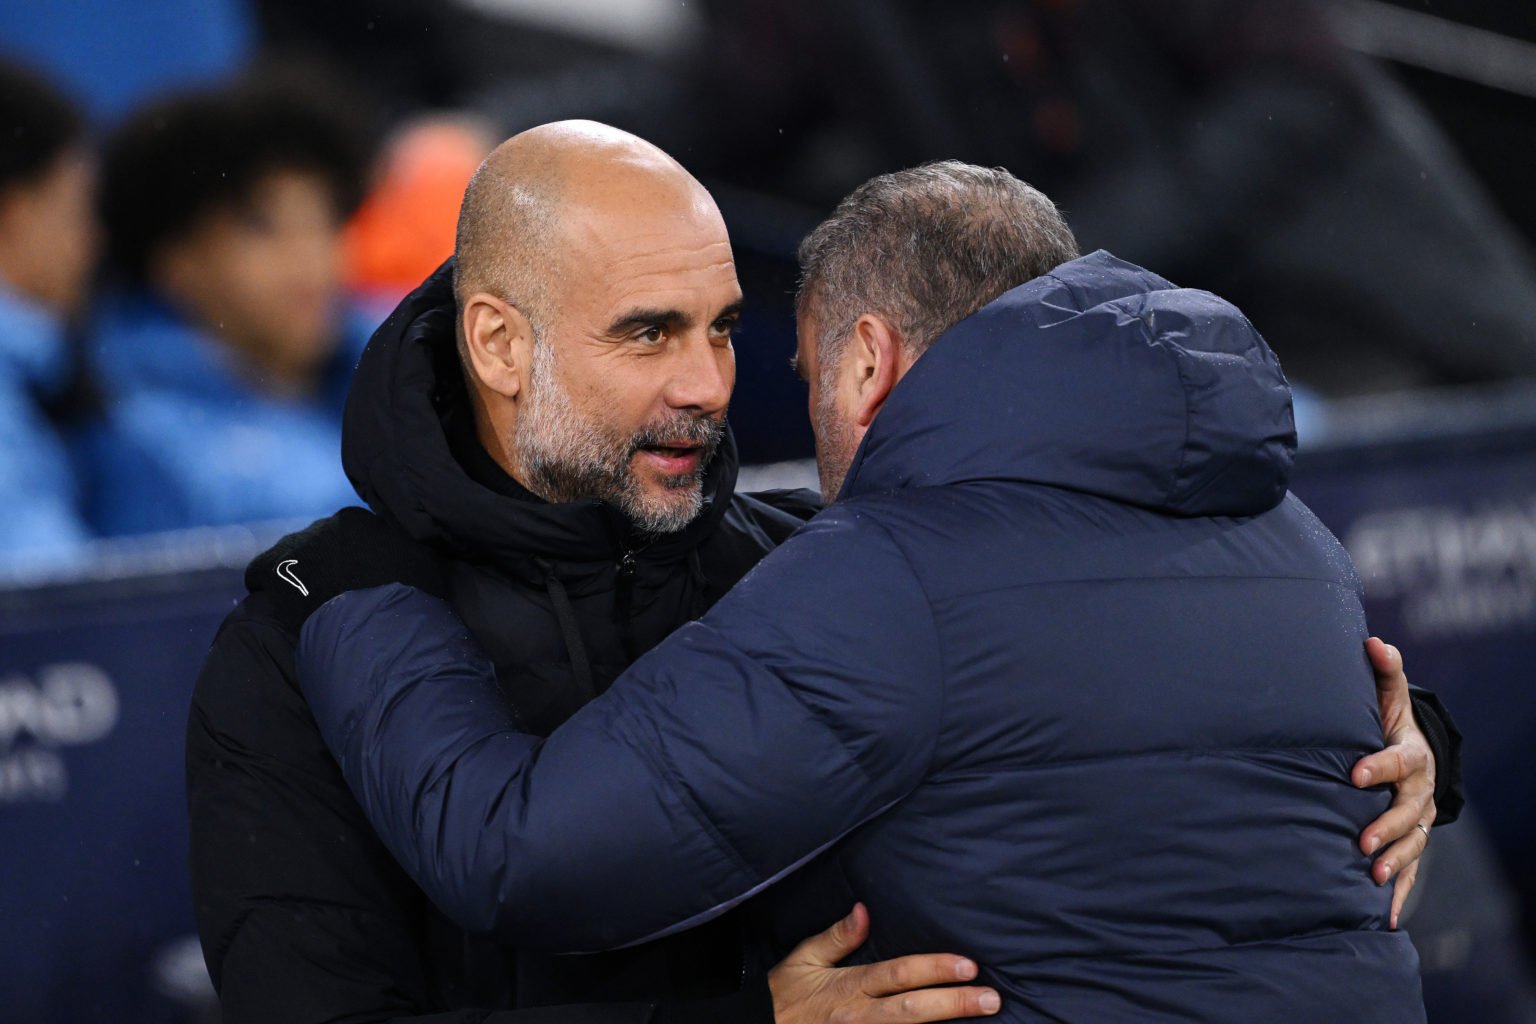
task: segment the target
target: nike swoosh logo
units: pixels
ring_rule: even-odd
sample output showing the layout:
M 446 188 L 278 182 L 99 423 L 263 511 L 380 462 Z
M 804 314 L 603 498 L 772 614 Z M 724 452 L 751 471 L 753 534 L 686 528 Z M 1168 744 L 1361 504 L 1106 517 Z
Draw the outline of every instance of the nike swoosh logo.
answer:
M 309 592 L 306 586 L 293 573 L 290 567 L 296 566 L 297 560 L 291 559 L 280 562 L 276 569 L 276 573 L 280 578 L 294 586 L 304 596 L 309 596 Z

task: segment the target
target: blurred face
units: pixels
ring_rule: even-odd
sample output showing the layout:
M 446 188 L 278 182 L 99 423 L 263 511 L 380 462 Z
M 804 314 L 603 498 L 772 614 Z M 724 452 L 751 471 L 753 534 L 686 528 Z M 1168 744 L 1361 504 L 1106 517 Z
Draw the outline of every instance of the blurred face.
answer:
M 841 367 L 824 368 L 820 365 L 817 338 L 817 327 L 813 316 L 808 314 L 800 317 L 797 323 L 798 346 L 795 361 L 795 369 L 808 384 L 808 409 L 815 437 L 817 465 L 823 503 L 835 501 L 845 481 L 863 433 L 855 427 L 855 406 L 845 388 L 841 387 L 844 375 L 838 372 Z M 843 345 L 840 362 L 846 362 L 850 355 L 849 346 Z
M 3 252 L 3 274 L 13 287 L 37 301 L 67 316 L 83 304 L 98 251 L 99 231 L 94 212 L 95 164 L 85 150 L 67 151 L 37 180 L 14 187 L 0 202 L 0 248 Z
M 594 497 L 614 503 L 642 530 L 658 534 L 680 530 L 701 508 L 703 474 L 721 439 L 735 371 L 731 338 L 739 315 L 741 293 L 724 224 L 708 195 L 695 184 L 664 195 L 619 195 L 569 209 L 564 216 L 565 259 L 552 284 L 552 320 L 534 346 L 531 374 L 519 407 L 514 447 L 522 482 L 551 501 Z
M 245 204 L 211 213 L 186 236 L 168 246 L 155 268 L 155 284 L 203 326 L 244 354 L 279 389 L 304 389 L 335 347 L 335 319 L 341 295 L 341 223 L 334 197 L 321 176 L 301 171 L 277 171 L 259 180 Z

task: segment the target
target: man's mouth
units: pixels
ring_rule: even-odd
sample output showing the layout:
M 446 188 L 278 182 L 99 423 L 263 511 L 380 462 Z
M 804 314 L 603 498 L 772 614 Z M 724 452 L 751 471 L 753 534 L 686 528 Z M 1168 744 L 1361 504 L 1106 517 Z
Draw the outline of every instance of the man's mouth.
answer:
M 638 450 L 666 475 L 680 475 L 694 472 L 697 468 L 703 449 L 702 445 L 687 443 L 644 445 Z

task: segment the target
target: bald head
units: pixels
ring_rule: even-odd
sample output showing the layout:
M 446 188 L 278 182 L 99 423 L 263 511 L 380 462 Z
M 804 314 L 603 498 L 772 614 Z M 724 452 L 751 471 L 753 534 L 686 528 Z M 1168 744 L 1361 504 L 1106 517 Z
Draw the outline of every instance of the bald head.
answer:
M 461 312 L 467 299 L 478 292 L 493 293 L 518 307 L 541 334 L 555 314 L 553 283 L 564 274 L 573 212 L 602 215 L 672 200 L 712 203 L 703 187 L 667 153 L 641 138 L 595 121 L 571 120 L 540 125 L 507 139 L 490 154 L 469 182 L 459 216 L 456 241 L 455 293 Z
M 670 156 L 641 139 L 601 124 L 572 120 L 534 128 L 501 144 L 479 169 L 466 192 L 458 227 L 456 289 L 460 351 L 480 442 L 506 472 L 547 502 L 596 499 L 613 504 L 645 533 L 664 533 L 683 528 L 702 508 L 703 473 L 721 437 L 734 379 L 732 338 L 742 298 L 724 222 L 709 193 Z

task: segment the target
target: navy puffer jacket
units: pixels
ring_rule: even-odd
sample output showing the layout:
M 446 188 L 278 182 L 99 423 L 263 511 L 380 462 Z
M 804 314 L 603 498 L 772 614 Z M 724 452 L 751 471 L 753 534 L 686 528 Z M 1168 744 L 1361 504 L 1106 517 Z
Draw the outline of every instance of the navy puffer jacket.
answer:
M 974 956 L 1012 1021 L 1422 1021 L 1416 957 L 1406 935 L 1387 930 L 1390 891 L 1374 886 L 1355 838 L 1390 797 L 1350 786 L 1349 766 L 1381 744 L 1356 576 L 1340 544 L 1285 487 L 1295 445 L 1288 388 L 1271 351 L 1235 307 L 1097 252 L 1008 293 L 943 335 L 896 387 L 865 438 L 839 501 L 767 558 L 701 620 L 678 631 L 545 741 L 518 735 L 496 700 L 490 666 L 444 604 L 401 585 L 342 595 L 309 620 L 301 646 L 300 676 L 326 738 L 375 825 L 406 869 L 451 916 L 520 944 L 575 951 L 627 944 L 701 923 L 823 854 L 872 911 L 871 959 L 942 948 Z

